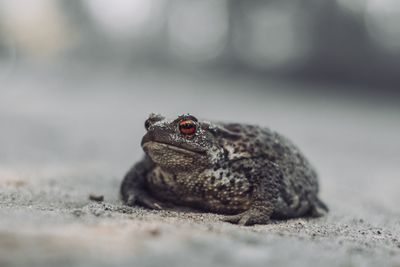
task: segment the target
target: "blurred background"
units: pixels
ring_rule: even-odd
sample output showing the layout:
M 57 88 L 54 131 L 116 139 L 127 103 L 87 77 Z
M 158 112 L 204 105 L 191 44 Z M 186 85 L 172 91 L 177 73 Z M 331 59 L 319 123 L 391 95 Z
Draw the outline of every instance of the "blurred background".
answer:
M 279 1 L 253 1 L 233 0 L 229 1 L 137 0 L 96 1 L 92 0 L 57 1 L 39 0 L 29 3 L 19 0 L 2 0 L 0 4 L 0 52 L 3 77 L 11 69 L 26 63 L 63 65 L 72 63 L 108 67 L 114 64 L 130 69 L 140 66 L 151 66 L 184 69 L 188 67 L 206 69 L 215 72 L 252 74 L 263 77 L 278 77 L 348 83 L 386 88 L 399 86 L 400 38 L 399 20 L 400 6 L 395 0 L 331 0 L 322 2 L 313 0 Z
M 73 217 L 94 208 L 88 204 L 88 193 L 104 194 L 106 203 L 118 205 L 118 188 L 123 176 L 132 164 L 143 156 L 140 141 L 144 133 L 144 122 L 150 112 L 158 112 L 171 118 L 188 112 L 201 119 L 258 124 L 278 131 L 294 140 L 320 173 L 321 197 L 332 211 L 316 234 L 327 233 L 327 246 L 309 247 L 313 240 L 307 231 L 292 260 L 303 260 L 309 266 L 315 256 L 326 255 L 318 260 L 333 262 L 332 266 L 353 266 L 346 255 L 360 249 L 324 254 L 324 250 L 331 245 L 341 247 L 341 240 L 381 248 L 391 256 L 396 255 L 391 246 L 400 247 L 395 233 L 399 233 L 400 174 L 400 2 L 395 0 L 169 0 L 0 0 L 0 261 L 19 267 L 27 258 L 38 259 L 37 266 L 55 266 L 42 264 L 40 257 L 66 257 L 65 266 L 70 266 L 70 259 L 96 261 L 99 253 L 92 251 L 102 246 L 106 252 L 102 257 L 109 261 L 117 250 L 109 250 L 109 238 L 102 232 L 93 231 L 95 238 L 83 246 L 94 253 L 82 255 L 80 247 L 73 253 L 68 238 L 63 249 L 53 249 L 53 243 L 37 243 L 26 237 L 22 238 L 20 233 L 55 236 L 56 242 L 61 242 L 60 232 L 82 237 L 87 229 L 76 227 L 85 220 Z M 265 254 L 265 247 L 257 254 L 270 259 L 274 266 L 286 258 L 290 241 L 280 236 L 278 242 L 273 242 L 267 247 L 281 252 Z M 365 235 L 364 221 L 394 235 L 388 239 Z M 360 256 L 374 263 L 366 266 L 388 265 L 374 260 L 391 259 L 366 252 Z M 127 252 L 126 258 L 146 255 L 152 260 L 154 245 L 134 256 Z M 94 217 L 84 217 L 91 222 L 105 223 L 95 206 Z M 118 225 L 111 229 L 125 229 L 115 214 L 109 214 L 107 218 Z M 113 242 L 127 248 L 120 237 L 128 237 L 123 230 Z M 230 255 L 236 254 L 235 246 L 226 245 Z M 342 232 L 333 234 L 328 227 L 337 227 Z M 21 257 L 18 244 L 26 247 Z M 15 246 L 11 246 L 4 233 L 8 234 Z M 178 249 L 178 254 L 191 256 Z M 299 235 L 294 228 L 293 236 Z
M 201 0 L 56 0 L 0 0 L 0 120 L 1 124 L 0 157 L 1 170 L 7 177 L 16 171 L 23 172 L 20 166 L 32 166 L 37 171 L 39 165 L 46 174 L 55 166 L 60 166 L 78 176 L 86 170 L 108 178 L 112 177 L 116 186 L 127 167 L 143 155 L 138 143 L 144 131 L 143 122 L 150 112 L 159 112 L 171 117 L 189 112 L 201 118 L 260 124 L 279 130 L 304 147 L 314 161 L 319 161 L 323 173 L 326 166 L 335 172 L 345 167 L 325 157 L 335 157 L 357 170 L 362 170 L 366 160 L 386 164 L 398 159 L 400 59 L 400 4 L 393 0 L 331 0 L 327 1 L 305 0 L 287 1 Z M 327 179 L 322 183 L 334 186 L 335 179 Z

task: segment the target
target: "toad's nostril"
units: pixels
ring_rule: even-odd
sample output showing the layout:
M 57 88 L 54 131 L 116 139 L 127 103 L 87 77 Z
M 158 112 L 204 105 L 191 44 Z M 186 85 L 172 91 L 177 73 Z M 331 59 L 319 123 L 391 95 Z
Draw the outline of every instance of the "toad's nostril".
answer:
M 160 114 L 155 113 L 151 113 L 149 116 L 148 120 L 152 121 L 150 122 L 155 122 L 160 121 L 165 119 L 165 117 L 164 117 Z
M 144 125 L 146 130 L 149 130 L 149 128 L 151 125 L 151 121 L 148 119 L 146 120 Z
M 161 121 L 165 119 L 166 118 L 162 116 L 162 115 L 154 113 L 152 113 L 148 116 L 150 117 L 145 121 L 145 126 L 146 130 L 150 130 L 148 129 L 155 123 Z

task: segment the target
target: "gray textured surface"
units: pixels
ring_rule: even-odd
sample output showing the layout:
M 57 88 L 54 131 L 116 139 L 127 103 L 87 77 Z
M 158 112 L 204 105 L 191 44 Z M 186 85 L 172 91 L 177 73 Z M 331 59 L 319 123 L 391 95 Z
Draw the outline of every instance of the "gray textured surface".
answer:
M 400 182 L 400 109 L 394 105 L 362 97 L 340 95 L 334 92 L 322 94 L 317 89 L 299 91 L 296 84 L 273 82 L 258 82 L 237 77 L 226 78 L 133 71 L 129 73 L 114 72 L 88 77 L 76 73 L 18 72 L 2 82 L 0 93 L 0 123 L 1 127 L 0 150 L 0 266 L 109 266 L 112 262 L 124 266 L 286 266 L 400 266 L 400 212 L 398 207 Z M 170 116 L 190 112 L 199 117 L 266 125 L 287 135 L 303 150 L 316 167 L 321 177 L 321 197 L 330 207 L 331 211 L 328 217 L 313 220 L 299 219 L 249 227 L 242 227 L 219 222 L 218 215 L 169 211 L 159 212 L 121 206 L 117 194 L 120 181 L 130 165 L 141 157 L 140 139 L 144 132 L 143 121 L 151 111 L 165 113 Z M 89 202 L 88 197 L 90 193 L 105 195 L 105 203 Z

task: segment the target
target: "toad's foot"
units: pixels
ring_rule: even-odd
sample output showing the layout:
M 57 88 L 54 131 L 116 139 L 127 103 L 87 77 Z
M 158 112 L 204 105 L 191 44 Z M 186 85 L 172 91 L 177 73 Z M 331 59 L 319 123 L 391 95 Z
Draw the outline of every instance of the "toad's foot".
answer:
M 152 209 L 159 210 L 170 208 L 172 207 L 172 205 L 168 203 L 160 202 L 160 201 L 145 193 L 135 194 L 137 195 L 132 194 L 127 198 L 126 204 L 129 206 L 139 205 L 148 208 Z
M 255 209 L 251 209 L 241 213 L 240 213 L 236 215 L 227 215 L 222 217 L 222 221 L 228 222 L 240 225 L 245 225 L 247 226 L 257 224 L 268 224 L 270 221 L 270 214 L 260 210 Z

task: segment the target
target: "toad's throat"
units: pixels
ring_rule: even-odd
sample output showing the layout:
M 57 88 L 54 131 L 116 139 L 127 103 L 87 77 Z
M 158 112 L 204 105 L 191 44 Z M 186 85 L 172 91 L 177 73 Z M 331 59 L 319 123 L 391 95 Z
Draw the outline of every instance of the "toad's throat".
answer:
M 182 154 L 199 155 L 203 155 L 206 153 L 203 151 L 201 151 L 193 149 L 183 147 L 179 147 L 175 145 L 156 141 L 149 141 L 142 144 L 143 149 L 147 152 L 155 149 L 157 150 L 161 150 L 165 149 L 172 150 L 176 152 Z

